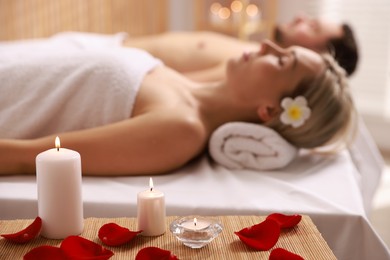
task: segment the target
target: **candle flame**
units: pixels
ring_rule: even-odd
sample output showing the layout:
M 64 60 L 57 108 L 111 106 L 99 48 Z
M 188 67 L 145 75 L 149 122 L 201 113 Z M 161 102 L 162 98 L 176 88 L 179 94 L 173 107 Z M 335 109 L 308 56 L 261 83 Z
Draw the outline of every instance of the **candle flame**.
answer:
M 154 186 L 153 185 L 153 181 L 151 177 L 149 181 L 150 191 L 152 191 Z
M 57 149 L 57 151 L 59 151 L 60 145 L 60 140 L 58 136 L 55 138 L 55 146 Z
M 197 224 L 197 218 L 194 218 L 194 226 L 198 225 Z

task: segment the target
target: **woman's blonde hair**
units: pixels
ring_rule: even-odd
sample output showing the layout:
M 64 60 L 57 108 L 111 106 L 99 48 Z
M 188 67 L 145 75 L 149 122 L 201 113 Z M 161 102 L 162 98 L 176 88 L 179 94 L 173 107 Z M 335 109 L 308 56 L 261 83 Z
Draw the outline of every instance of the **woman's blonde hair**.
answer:
M 279 115 L 265 124 L 274 129 L 289 142 L 299 148 L 313 148 L 338 143 L 347 144 L 351 141 L 356 125 L 356 114 L 355 109 L 347 81 L 345 70 L 339 66 L 332 56 L 326 54 L 322 55 L 326 65 L 325 70 L 318 76 L 308 82 L 302 82 L 298 87 L 292 97 L 304 96 L 308 102 L 308 106 L 311 110 L 311 114 L 308 120 L 300 127 L 294 128 L 292 126 L 283 124 L 280 120 Z

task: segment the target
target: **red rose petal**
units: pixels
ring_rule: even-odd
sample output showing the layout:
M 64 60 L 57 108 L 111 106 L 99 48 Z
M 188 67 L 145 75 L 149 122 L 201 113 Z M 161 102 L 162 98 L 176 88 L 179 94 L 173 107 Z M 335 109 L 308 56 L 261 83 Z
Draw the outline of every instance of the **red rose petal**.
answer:
M 62 260 L 66 260 L 67 258 L 61 249 L 57 247 L 45 245 L 31 249 L 28 253 L 24 255 L 23 259 L 26 260 L 50 260 L 55 259 Z
M 122 227 L 114 223 L 109 223 L 104 225 L 99 229 L 98 236 L 103 243 L 109 246 L 118 246 L 126 243 L 130 241 L 142 231 L 136 231 L 134 232 L 129 230 L 128 228 Z
M 302 217 L 301 215 L 286 215 L 279 213 L 274 213 L 267 216 L 267 219 L 271 219 L 277 222 L 280 226 L 280 228 L 291 228 L 295 226 L 301 221 Z
M 282 248 L 276 248 L 272 250 L 270 256 L 269 255 L 269 260 L 303 260 L 305 259 L 298 255 L 286 250 Z
M 240 239 L 243 242 L 250 247 L 257 250 L 268 250 L 274 246 L 278 240 L 280 233 L 280 229 L 279 224 L 274 221 L 270 219 L 267 219 L 262 222 L 258 224 L 243 229 L 235 233 Z
M 108 259 L 115 254 L 110 250 L 109 250 L 94 242 L 79 236 L 70 236 L 65 238 L 61 244 L 60 248 L 64 251 L 65 254 L 72 259 L 86 259 L 103 260 Z
M 145 247 L 138 252 L 135 258 L 135 260 L 157 260 L 155 259 L 164 260 L 177 260 L 178 258 L 169 251 L 156 247 Z
M 42 221 L 40 217 L 37 217 L 31 224 L 24 229 L 16 233 L 10 234 L 6 234 L 0 235 L 3 237 L 8 240 L 13 242 L 23 244 L 21 243 L 26 243 L 31 240 L 33 239 L 40 233 L 42 225 Z

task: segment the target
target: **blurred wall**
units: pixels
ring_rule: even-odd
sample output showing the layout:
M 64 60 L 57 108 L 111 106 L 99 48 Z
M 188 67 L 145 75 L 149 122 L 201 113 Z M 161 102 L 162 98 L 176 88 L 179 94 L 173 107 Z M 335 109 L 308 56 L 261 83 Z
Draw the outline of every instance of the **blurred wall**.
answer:
M 170 16 L 169 27 L 171 31 L 192 30 L 194 29 L 194 13 L 193 0 L 169 0 L 170 2 L 169 8 Z

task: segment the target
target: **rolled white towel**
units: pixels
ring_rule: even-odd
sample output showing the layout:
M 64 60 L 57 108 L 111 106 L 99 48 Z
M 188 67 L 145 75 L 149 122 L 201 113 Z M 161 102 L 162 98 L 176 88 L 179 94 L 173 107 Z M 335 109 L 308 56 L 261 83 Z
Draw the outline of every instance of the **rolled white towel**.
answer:
M 241 169 L 270 170 L 278 169 L 283 167 L 290 163 L 297 155 L 298 149 L 289 143 L 275 131 L 273 129 L 257 124 L 241 122 L 231 122 L 221 126 L 213 132 L 209 142 L 209 151 L 212 158 L 218 163 L 230 169 Z

